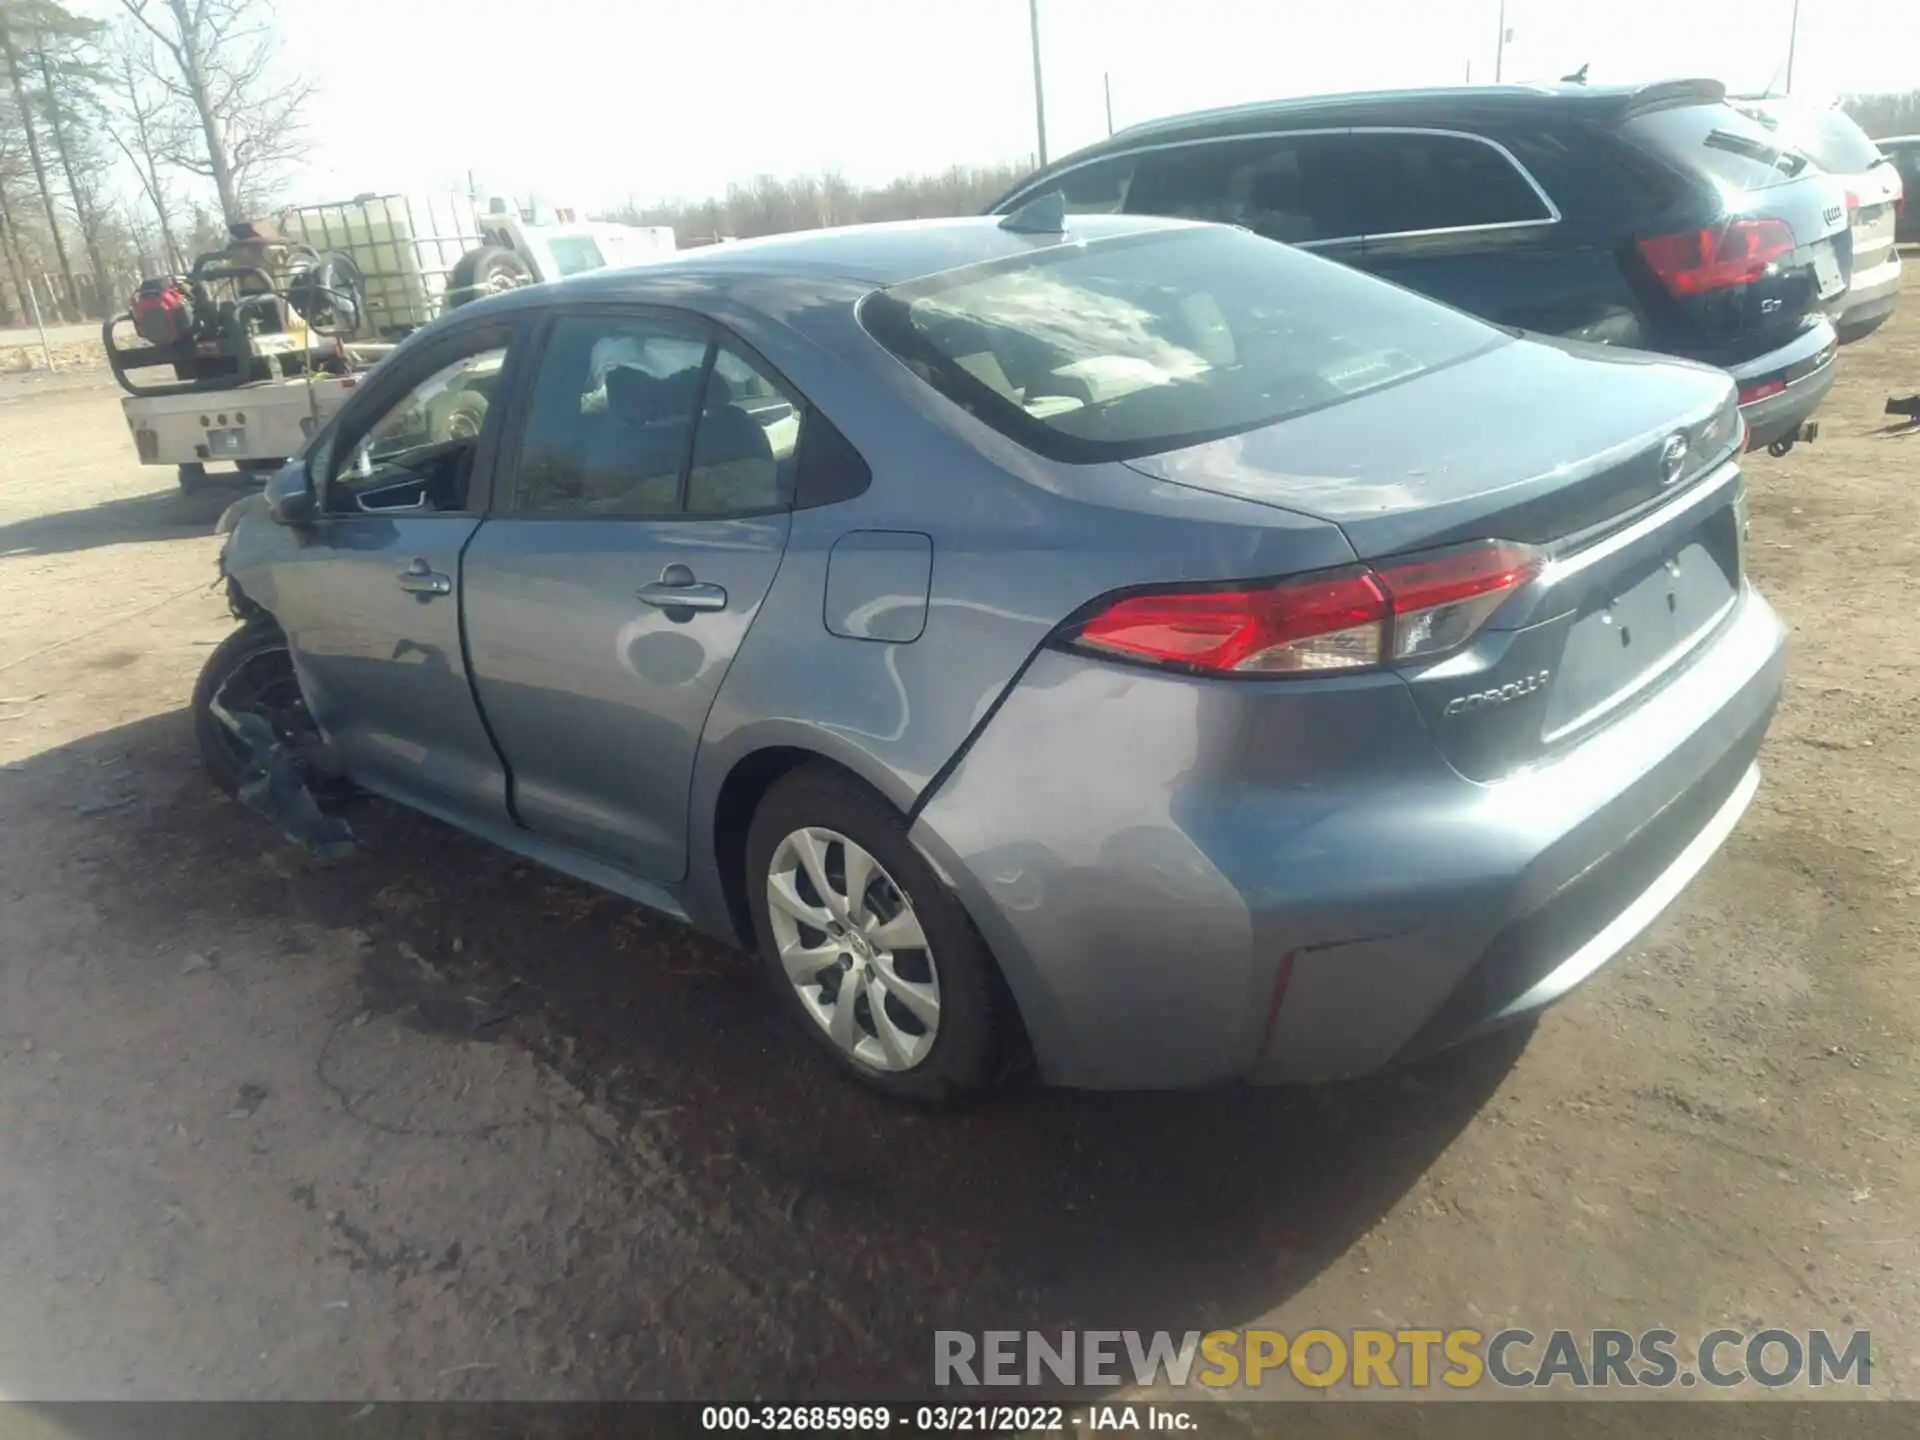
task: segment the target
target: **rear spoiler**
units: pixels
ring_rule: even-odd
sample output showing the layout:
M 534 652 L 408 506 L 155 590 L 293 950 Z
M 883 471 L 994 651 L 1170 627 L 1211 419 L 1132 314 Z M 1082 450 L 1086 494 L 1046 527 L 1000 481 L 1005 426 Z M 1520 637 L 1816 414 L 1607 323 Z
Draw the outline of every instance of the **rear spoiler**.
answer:
M 1727 97 L 1726 87 L 1719 81 L 1708 78 L 1690 78 L 1656 82 L 1639 87 L 1625 98 L 1619 118 L 1624 120 L 1653 111 L 1680 106 L 1724 103 Z

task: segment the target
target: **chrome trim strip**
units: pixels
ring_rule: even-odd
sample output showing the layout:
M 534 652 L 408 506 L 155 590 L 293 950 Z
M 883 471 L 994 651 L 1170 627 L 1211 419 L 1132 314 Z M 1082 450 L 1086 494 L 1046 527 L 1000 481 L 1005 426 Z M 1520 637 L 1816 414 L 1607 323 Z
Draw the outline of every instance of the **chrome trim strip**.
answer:
M 1295 248 L 1305 249 L 1364 241 L 1489 232 L 1561 223 L 1562 213 L 1534 176 L 1504 144 L 1489 137 L 1466 131 L 1434 127 L 1371 125 L 1259 131 L 1168 141 L 1113 150 L 1063 167 L 1005 200 L 994 213 L 1010 213 L 1032 196 L 1043 192 L 1064 176 L 1092 166 L 1139 155 L 1206 145 L 1329 135 L 1423 135 L 1459 139 L 1481 144 L 1496 151 L 1524 180 L 1549 213 L 1546 218 L 1424 230 L 1385 232 L 1375 235 L 1349 235 L 1296 243 Z

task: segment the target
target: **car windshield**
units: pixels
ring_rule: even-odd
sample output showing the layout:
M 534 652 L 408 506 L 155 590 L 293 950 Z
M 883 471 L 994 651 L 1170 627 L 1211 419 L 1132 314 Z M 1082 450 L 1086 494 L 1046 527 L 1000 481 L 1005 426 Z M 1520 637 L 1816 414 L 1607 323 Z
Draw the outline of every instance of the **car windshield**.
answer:
M 1707 173 L 1722 186 L 1736 190 L 1755 190 L 1786 181 L 1805 170 L 1807 160 L 1752 116 L 1727 104 L 1665 106 L 1628 119 L 1621 132 L 1632 142 L 1670 160 Z
M 1084 245 L 1060 244 L 1015 258 L 937 275 L 870 295 L 861 310 L 869 331 L 919 377 L 981 420 L 1044 456 L 1079 463 L 1151 454 L 1257 428 L 1425 373 L 1506 341 L 1505 334 L 1476 319 L 1360 273 L 1234 228 L 1194 227 Z
M 1883 159 L 1879 148 L 1849 116 L 1838 110 L 1806 109 L 1795 107 L 1754 107 L 1746 112 L 1790 146 L 1812 159 L 1821 168 L 1836 174 L 1865 172 Z

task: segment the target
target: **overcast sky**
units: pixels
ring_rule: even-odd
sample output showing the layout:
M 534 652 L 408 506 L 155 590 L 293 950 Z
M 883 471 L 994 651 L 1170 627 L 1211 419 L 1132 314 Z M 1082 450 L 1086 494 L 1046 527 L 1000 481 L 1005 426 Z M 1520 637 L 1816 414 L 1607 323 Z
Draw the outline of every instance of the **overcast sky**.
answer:
M 857 181 L 1031 155 L 1035 137 L 1026 0 L 446 0 L 323 0 L 280 7 L 290 58 L 314 71 L 324 88 L 312 114 L 315 155 L 288 198 L 309 200 L 460 184 L 471 167 L 485 189 L 595 207 L 633 197 L 705 196 L 757 173 L 791 174 L 835 166 Z M 1050 151 L 1058 155 L 1105 134 L 1102 75 L 1110 72 L 1116 124 L 1215 104 L 1332 90 L 1451 83 L 1492 79 L 1499 0 L 1182 0 L 1158 5 L 1115 0 L 1040 0 Z M 1756 91 L 1781 77 L 1793 0 L 1508 0 L 1507 79 L 1552 79 L 1586 62 L 1596 83 L 1707 74 Z M 1811 95 L 1920 88 L 1920 0 L 1803 0 L 1793 90 Z

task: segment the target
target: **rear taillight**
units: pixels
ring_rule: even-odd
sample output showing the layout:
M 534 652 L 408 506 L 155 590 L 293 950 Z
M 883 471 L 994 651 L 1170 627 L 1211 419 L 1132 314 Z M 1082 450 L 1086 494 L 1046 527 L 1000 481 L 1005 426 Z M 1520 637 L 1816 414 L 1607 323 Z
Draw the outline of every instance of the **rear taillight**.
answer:
M 1738 391 L 1737 403 L 1744 406 L 1784 392 L 1787 386 L 1784 379 L 1774 379 L 1742 387 Z
M 1539 571 L 1543 558 L 1529 547 L 1491 541 L 1375 567 L 1321 573 L 1268 585 L 1137 593 L 1112 600 L 1071 632 L 1068 640 L 1078 648 L 1122 658 L 1211 674 L 1268 675 L 1326 674 L 1432 657 L 1466 644 L 1507 597 Z
M 1850 215 L 1861 208 L 1860 198 L 1857 192 L 1848 189 L 1845 193 L 1845 204 Z
M 1705 229 L 1640 239 L 1639 250 L 1662 283 L 1676 296 L 1686 296 L 1751 284 L 1764 278 L 1773 264 L 1797 248 L 1791 227 L 1779 219 L 1740 219 L 1718 229 Z

